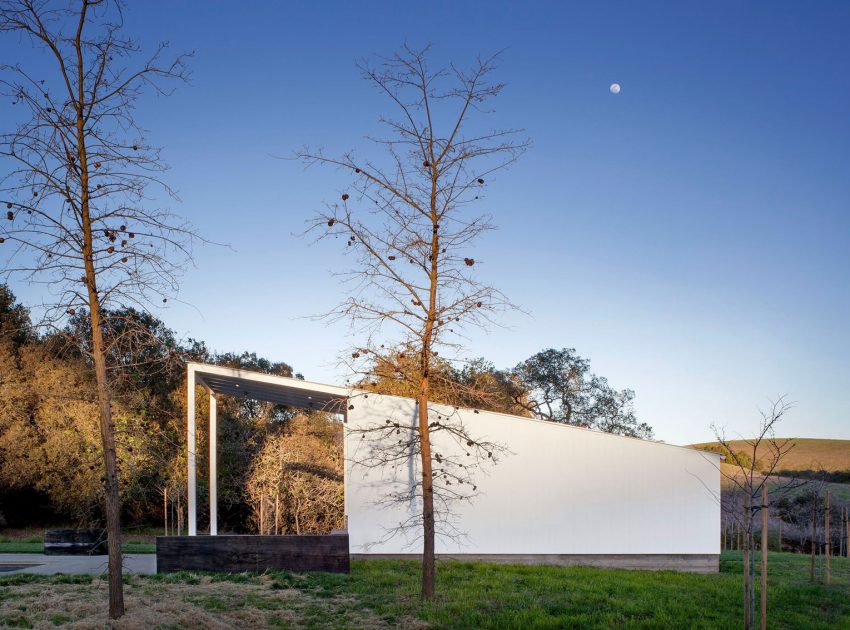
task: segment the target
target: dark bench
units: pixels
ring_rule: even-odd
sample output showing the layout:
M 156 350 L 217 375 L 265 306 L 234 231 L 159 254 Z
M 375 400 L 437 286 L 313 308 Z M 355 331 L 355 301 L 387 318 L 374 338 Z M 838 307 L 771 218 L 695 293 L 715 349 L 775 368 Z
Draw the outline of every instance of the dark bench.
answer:
M 44 555 L 104 555 L 108 553 L 106 531 L 101 529 L 51 529 L 44 532 Z

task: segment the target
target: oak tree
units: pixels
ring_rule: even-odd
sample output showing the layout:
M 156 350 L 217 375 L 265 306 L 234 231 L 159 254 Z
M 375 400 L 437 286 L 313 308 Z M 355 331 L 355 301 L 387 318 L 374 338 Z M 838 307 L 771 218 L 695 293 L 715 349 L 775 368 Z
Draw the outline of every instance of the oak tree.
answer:
M 647 439 L 652 439 L 652 428 L 646 423 L 639 420 L 634 410 L 634 391 L 629 389 L 617 390 L 609 384 L 608 380 L 591 372 L 590 361 L 578 355 L 573 348 L 554 349 L 550 348 L 537 353 L 519 364 L 512 371 L 517 383 L 514 398 L 516 404 L 540 419 L 600 430 L 605 432 Z

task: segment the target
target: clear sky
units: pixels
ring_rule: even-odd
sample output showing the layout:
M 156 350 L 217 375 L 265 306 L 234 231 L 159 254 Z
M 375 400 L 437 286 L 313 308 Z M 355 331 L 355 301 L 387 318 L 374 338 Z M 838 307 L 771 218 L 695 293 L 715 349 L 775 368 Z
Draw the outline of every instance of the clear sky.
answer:
M 797 436 L 850 438 L 850 48 L 850 2 L 429 2 L 156 2 L 130 3 L 125 24 L 146 45 L 169 39 L 175 51 L 195 49 L 192 84 L 168 99 L 150 98 L 140 105 L 138 117 L 173 168 L 167 177 L 183 200 L 173 208 L 225 247 L 199 248 L 194 269 L 187 270 L 179 303 L 157 312 L 178 334 L 204 339 L 215 350 L 246 350 L 289 363 L 311 380 L 337 381 L 345 377 L 334 361 L 346 342 L 346 328 L 299 318 L 328 309 L 339 297 L 340 287 L 330 273 L 346 265 L 338 249 L 298 238 L 306 220 L 323 202 L 336 199 L 347 183 L 342 174 L 279 159 L 305 144 L 324 146 L 329 152 L 368 148 L 364 139 L 388 104 L 357 76 L 356 60 L 393 51 L 402 43 L 433 44 L 435 59 L 465 63 L 476 55 L 505 49 L 498 77 L 509 85 L 498 103 L 494 125 L 523 127 L 535 145 L 518 165 L 491 183 L 485 207 L 500 229 L 483 239 L 475 253 L 482 274 L 530 313 L 508 316 L 506 327 L 472 337 L 468 353 L 507 368 L 543 348 L 572 346 L 616 386 L 635 389 L 639 416 L 655 428 L 657 437 L 677 444 L 708 439 L 712 421 L 746 433 L 757 425 L 757 409 L 781 393 L 798 403 L 780 433 Z M 10 40 L 0 37 L 0 60 L 33 55 Z M 37 301 L 37 290 L 13 284 L 23 301 Z M 608 92 L 613 81 L 623 85 L 619 95 Z

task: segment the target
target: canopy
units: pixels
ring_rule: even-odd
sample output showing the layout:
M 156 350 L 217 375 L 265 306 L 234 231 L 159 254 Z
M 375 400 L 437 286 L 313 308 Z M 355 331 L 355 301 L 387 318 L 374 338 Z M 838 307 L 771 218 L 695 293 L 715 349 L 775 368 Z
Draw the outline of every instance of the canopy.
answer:
M 188 363 L 187 368 L 187 423 L 189 536 L 197 535 L 196 458 L 196 407 L 195 402 L 196 386 L 200 385 L 208 391 L 210 396 L 209 431 L 209 465 L 210 535 L 217 535 L 217 411 L 216 396 L 221 394 L 274 403 L 307 410 L 318 410 L 344 414 L 349 393 L 347 388 L 310 382 L 299 379 L 272 375 L 251 371 L 199 363 Z

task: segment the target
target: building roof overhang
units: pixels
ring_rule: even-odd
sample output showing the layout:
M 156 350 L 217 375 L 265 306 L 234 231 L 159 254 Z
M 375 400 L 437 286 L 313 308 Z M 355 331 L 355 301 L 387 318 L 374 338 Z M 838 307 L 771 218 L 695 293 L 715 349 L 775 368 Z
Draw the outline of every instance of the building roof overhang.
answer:
M 186 368 L 194 374 L 196 383 L 213 393 L 269 402 L 307 410 L 317 410 L 343 414 L 350 393 L 347 388 L 311 382 L 295 378 L 272 375 L 253 371 L 193 362 L 189 362 Z

